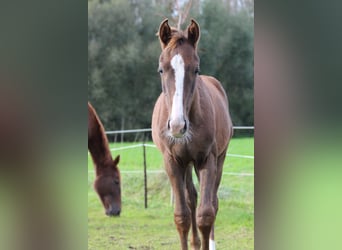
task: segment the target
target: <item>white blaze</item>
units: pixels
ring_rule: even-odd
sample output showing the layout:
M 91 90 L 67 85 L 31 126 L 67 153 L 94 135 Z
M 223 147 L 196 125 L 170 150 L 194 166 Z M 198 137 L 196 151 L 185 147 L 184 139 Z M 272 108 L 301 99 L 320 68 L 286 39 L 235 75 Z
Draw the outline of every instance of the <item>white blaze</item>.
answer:
M 183 103 L 183 97 L 184 79 L 185 69 L 184 65 L 184 61 L 181 55 L 180 54 L 176 54 L 171 60 L 171 65 L 174 70 L 175 74 L 175 93 L 173 97 L 173 103 L 171 112 L 170 123 L 172 129 L 172 125 L 178 126 L 176 125 L 184 124 Z

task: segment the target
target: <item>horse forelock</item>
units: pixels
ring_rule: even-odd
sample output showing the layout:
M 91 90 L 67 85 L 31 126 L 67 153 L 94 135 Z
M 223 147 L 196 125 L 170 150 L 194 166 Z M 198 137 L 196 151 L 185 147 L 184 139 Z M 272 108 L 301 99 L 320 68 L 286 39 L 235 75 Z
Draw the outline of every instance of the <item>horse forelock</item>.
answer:
M 175 49 L 179 46 L 185 43 L 188 39 L 184 32 L 176 29 L 175 28 L 171 28 L 171 38 L 169 42 L 165 48 L 165 50 L 169 51 Z

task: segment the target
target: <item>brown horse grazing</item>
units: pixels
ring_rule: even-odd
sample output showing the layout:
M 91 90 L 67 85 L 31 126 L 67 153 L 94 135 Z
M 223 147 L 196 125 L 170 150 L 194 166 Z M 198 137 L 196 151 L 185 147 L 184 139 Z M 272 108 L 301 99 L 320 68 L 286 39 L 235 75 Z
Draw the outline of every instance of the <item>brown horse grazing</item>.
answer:
M 201 243 L 198 233 L 197 226 L 202 236 L 202 249 L 215 249 L 214 234 L 214 224 L 218 208 L 218 199 L 217 195 L 228 144 L 233 132 L 233 127 L 228 108 L 228 102 L 225 92 L 220 83 L 215 78 L 199 74 L 199 58 L 197 54 L 197 45 L 200 35 L 200 29 L 194 19 L 184 32 L 170 27 L 166 18 L 159 27 L 159 38 L 162 50 L 159 60 L 159 69 L 162 85 L 162 91 L 155 105 L 152 120 L 152 134 L 153 140 L 163 155 L 165 168 L 170 180 L 175 197 L 174 221 L 180 237 L 181 245 L 183 250 L 188 249 L 187 239 L 190 228 L 192 228 L 191 249 L 200 249 Z M 200 203 L 196 214 L 197 200 L 197 193 L 192 180 L 192 167 L 194 167 L 200 186 Z
M 95 110 L 88 101 L 88 147 L 94 163 L 96 174 L 96 178 L 94 183 L 94 187 L 104 206 L 106 215 L 111 216 L 119 216 L 121 211 L 121 191 L 120 184 L 121 180 L 120 176 L 120 172 L 117 166 L 121 157 L 119 155 L 113 160 L 109 149 L 108 142 L 103 126 Z

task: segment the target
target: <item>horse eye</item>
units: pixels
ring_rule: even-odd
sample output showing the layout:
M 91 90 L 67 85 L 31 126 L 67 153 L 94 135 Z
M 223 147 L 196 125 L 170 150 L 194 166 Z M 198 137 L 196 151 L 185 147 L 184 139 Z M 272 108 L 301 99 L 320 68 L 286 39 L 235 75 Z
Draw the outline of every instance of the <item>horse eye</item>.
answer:
M 114 184 L 118 185 L 119 183 L 119 181 L 118 180 L 114 180 Z

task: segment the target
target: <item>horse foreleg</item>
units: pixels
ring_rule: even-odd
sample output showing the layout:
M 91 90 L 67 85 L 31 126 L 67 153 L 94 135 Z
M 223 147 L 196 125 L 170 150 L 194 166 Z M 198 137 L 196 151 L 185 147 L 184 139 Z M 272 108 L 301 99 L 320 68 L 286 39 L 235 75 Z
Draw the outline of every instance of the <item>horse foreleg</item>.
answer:
M 197 197 L 197 192 L 193 183 L 192 176 L 192 167 L 188 167 L 186 174 L 187 198 L 188 207 L 190 208 L 191 212 L 191 222 L 192 236 L 190 241 L 191 245 L 192 250 L 199 250 L 201 245 L 200 237 L 199 237 L 197 228 L 196 217 Z
M 214 225 L 213 223 L 211 230 L 209 242 L 209 250 L 216 250 L 215 242 L 214 237 Z
M 218 157 L 217 161 L 217 165 L 216 180 L 215 184 L 213 204 L 215 209 L 215 217 L 216 217 L 218 210 L 219 206 L 219 202 L 217 194 L 221 179 L 222 175 L 223 166 L 226 155 L 227 147 L 222 154 Z M 211 229 L 209 244 L 209 248 L 210 250 L 214 250 L 216 249 L 215 245 L 214 234 L 214 222 Z
M 216 250 L 214 232 L 214 225 L 215 221 L 212 225 L 210 233 L 209 246 L 209 250 Z M 216 194 L 215 197 L 214 201 L 215 215 L 215 219 L 217 214 L 218 208 L 218 198 Z
M 174 194 L 175 203 L 174 216 L 174 221 L 180 238 L 182 250 L 188 250 L 188 246 L 187 242 L 188 234 L 190 229 L 191 221 L 191 213 L 188 208 L 185 196 L 186 183 L 184 181 L 185 171 L 184 173 L 184 168 L 180 167 L 171 157 L 164 157 L 165 161 L 166 172 L 167 172 Z
M 216 179 L 216 160 L 214 156 L 210 154 L 206 162 L 203 166 L 198 166 L 199 177 L 200 181 L 200 194 L 201 194 L 199 207 L 197 211 L 197 223 L 202 235 L 202 250 L 209 250 L 209 239 L 211 230 L 215 220 L 216 214 L 216 209 L 214 205 L 216 197 L 215 189 L 216 185 L 215 181 Z

